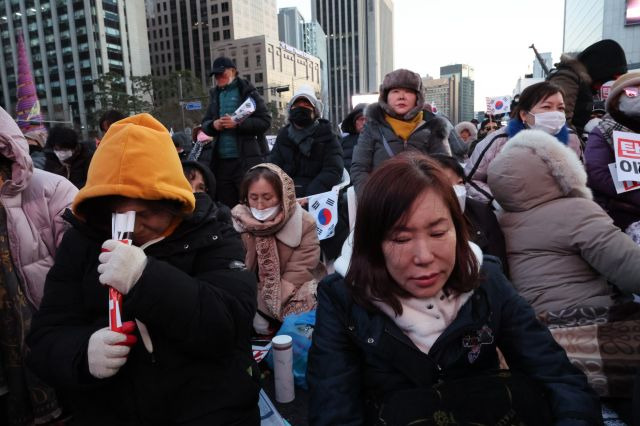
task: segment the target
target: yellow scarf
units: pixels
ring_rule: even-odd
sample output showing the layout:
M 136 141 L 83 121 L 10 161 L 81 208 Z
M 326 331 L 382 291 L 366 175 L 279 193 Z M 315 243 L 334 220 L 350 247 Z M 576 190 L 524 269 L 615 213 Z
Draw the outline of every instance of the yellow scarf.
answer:
M 422 121 L 423 117 L 423 112 L 421 111 L 412 119 L 407 121 L 403 120 L 397 119 L 385 113 L 385 120 L 389 123 L 393 130 L 396 135 L 406 142 L 409 137 L 416 127 Z

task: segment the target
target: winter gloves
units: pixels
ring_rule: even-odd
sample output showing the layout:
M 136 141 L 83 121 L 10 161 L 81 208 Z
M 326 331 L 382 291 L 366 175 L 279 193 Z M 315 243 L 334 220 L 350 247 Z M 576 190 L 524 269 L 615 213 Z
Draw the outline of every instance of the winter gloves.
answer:
M 116 374 L 125 363 L 130 350 L 130 346 L 134 345 L 137 340 L 136 336 L 132 334 L 135 330 L 135 323 L 131 321 L 125 322 L 119 332 L 113 331 L 107 327 L 94 332 L 89 339 L 87 355 L 90 374 L 99 379 L 107 378 Z
M 100 264 L 97 269 L 99 274 L 99 279 L 100 283 L 110 286 L 117 290 L 125 296 L 140 278 L 147 264 L 147 257 L 141 248 L 134 246 L 130 246 L 116 240 L 111 239 L 104 242 L 102 246 L 104 252 L 100 254 L 99 258 Z
M 107 327 L 94 332 L 89 339 L 87 355 L 90 375 L 100 379 L 110 377 L 116 374 L 125 363 L 131 346 L 136 343 L 137 337 L 131 333 L 135 332 L 136 325 L 134 321 L 124 323 L 118 331 L 112 331 Z M 111 286 L 125 296 L 140 278 L 147 264 L 147 257 L 142 249 L 112 239 L 104 242 L 102 246 L 103 251 L 98 258 L 100 263 L 97 269 L 100 283 Z

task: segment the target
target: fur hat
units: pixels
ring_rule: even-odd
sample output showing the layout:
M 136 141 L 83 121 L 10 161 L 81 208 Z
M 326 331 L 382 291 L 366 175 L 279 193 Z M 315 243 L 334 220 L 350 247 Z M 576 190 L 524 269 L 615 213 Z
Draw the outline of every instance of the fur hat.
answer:
M 379 104 L 387 114 L 399 119 L 409 120 L 415 117 L 417 113 L 423 109 L 424 99 L 422 80 L 419 74 L 406 69 L 398 69 L 386 74 L 379 90 Z M 417 96 L 416 107 L 412 108 L 408 113 L 401 117 L 397 116 L 393 110 L 387 105 L 387 97 L 390 89 L 401 88 L 413 90 Z
M 597 42 L 588 47 L 576 57 L 586 67 L 591 78 L 594 82 L 601 83 L 611 80 L 617 75 L 621 75 L 627 73 L 627 60 L 623 49 L 615 40 L 606 39 Z
M 316 98 L 315 93 L 312 87 L 308 85 L 303 85 L 298 88 L 289 102 L 287 106 L 287 110 L 290 110 L 294 103 L 300 98 L 305 98 L 313 105 L 316 118 L 322 117 L 322 113 L 323 107 L 322 103 Z
M 472 140 L 476 139 L 477 137 L 477 130 L 476 126 L 472 123 L 467 121 L 464 121 L 459 123 L 455 126 L 455 130 L 457 134 L 460 134 L 462 130 L 467 130 L 469 133 Z
M 612 102 L 615 102 L 617 106 L 617 104 L 619 97 L 625 87 L 634 86 L 640 86 L 640 72 L 630 72 L 623 75 L 615 81 L 611 88 L 608 96 L 606 102 L 606 108 L 609 112 L 612 105 Z

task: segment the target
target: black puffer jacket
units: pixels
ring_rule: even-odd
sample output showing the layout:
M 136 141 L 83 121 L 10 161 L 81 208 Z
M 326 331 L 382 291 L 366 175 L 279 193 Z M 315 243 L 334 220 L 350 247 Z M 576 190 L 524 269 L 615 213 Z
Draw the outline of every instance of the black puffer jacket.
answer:
M 309 155 L 304 155 L 300 150 L 297 144 L 288 136 L 289 124 L 280 129 L 274 146 L 270 154 L 270 161 L 284 170 L 294 181 L 297 197 L 303 197 L 328 191 L 341 181 L 344 165 L 342 155 L 342 149 L 336 135 L 333 131 L 330 123 L 326 120 L 320 119 L 314 134 Z
M 393 130 L 384 117 L 384 112 L 377 102 L 368 106 L 366 110 L 367 122 L 354 149 L 351 167 L 351 180 L 357 194 L 361 190 L 370 173 L 384 161 L 406 150 L 416 150 L 426 154 L 439 153 L 451 155 L 448 140 L 449 134 L 453 127 L 444 118 L 436 116 L 429 112 L 423 112 L 424 116 L 423 120 L 409 137 L 407 141 L 403 141 Z M 387 147 L 383 142 L 387 141 Z M 392 155 L 387 151 L 390 150 Z
M 250 342 L 252 320 L 256 310 L 256 280 L 251 273 L 243 269 L 244 251 L 241 240 L 232 228 L 216 221 L 209 197 L 198 197 L 194 214 L 183 222 L 169 237 L 146 248 L 148 263 L 139 281 L 124 298 L 123 320 L 140 319 L 148 328 L 154 349 L 153 356 L 145 350 L 139 334 L 126 363 L 114 377 L 99 380 L 89 374 L 87 358 L 88 341 L 92 333 L 108 325 L 108 288 L 98 282 L 97 266 L 102 242 L 108 237 L 90 229 L 68 212 L 66 217 L 74 225 L 65 235 L 46 281 L 45 293 L 40 310 L 34 318 L 28 341 L 31 351 L 29 363 L 39 375 L 64 393 L 72 406 L 75 420 L 81 425 L 163 425 L 178 424 L 201 425 L 259 425 L 258 384 L 251 375 L 253 364 Z
M 349 173 L 351 168 L 353 153 L 354 149 L 358 141 L 359 135 L 358 133 L 351 133 L 344 136 L 341 141 L 341 144 L 343 152 L 344 167 Z
M 526 375 L 546 389 L 556 425 L 601 425 L 601 416 L 598 397 L 588 385 L 585 376 L 569 362 L 564 350 L 556 343 L 546 327 L 538 322 L 532 309 L 516 292 L 502 274 L 495 258 L 484 256 L 481 285 L 460 309 L 455 319 L 436 340 L 428 354 L 422 353 L 389 317 L 380 311 L 369 311 L 355 303 L 342 277 L 337 274 L 325 278 L 318 287 L 318 302 L 317 319 L 310 351 L 307 376 L 310 387 L 310 425 L 356 425 L 377 424 L 379 408 L 394 412 L 402 408 L 385 403 L 407 404 L 398 395 L 430 387 L 447 377 L 466 377 L 499 368 L 496 346 L 502 351 L 511 370 Z M 464 342 L 489 331 L 490 339 L 475 346 Z
M 238 155 L 242 162 L 243 170 L 247 170 L 255 165 L 265 161 L 269 152 L 267 143 L 264 135 L 271 125 L 271 118 L 263 99 L 252 84 L 244 79 L 237 77 L 240 95 L 242 102 L 250 97 L 256 102 L 256 110 L 238 125 L 235 130 Z M 208 135 L 214 137 L 214 145 L 219 132 L 213 127 L 213 122 L 220 118 L 218 89 L 214 87 L 210 92 L 209 106 L 202 122 L 202 130 Z M 216 154 L 215 146 L 209 144 L 214 148 L 202 153 L 198 160 L 202 162 L 210 160 L 207 156 L 211 156 L 210 163 L 212 168 L 215 161 Z

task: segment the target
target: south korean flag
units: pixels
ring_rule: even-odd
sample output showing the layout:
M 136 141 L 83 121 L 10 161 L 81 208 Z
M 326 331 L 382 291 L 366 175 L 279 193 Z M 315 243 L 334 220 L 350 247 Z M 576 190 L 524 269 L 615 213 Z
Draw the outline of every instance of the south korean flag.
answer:
M 337 209 L 338 199 L 338 195 L 336 191 L 327 192 L 309 196 L 309 213 L 316 219 L 316 227 L 319 240 L 323 240 L 332 237 L 335 232 L 335 228 L 338 221 L 338 214 Z

